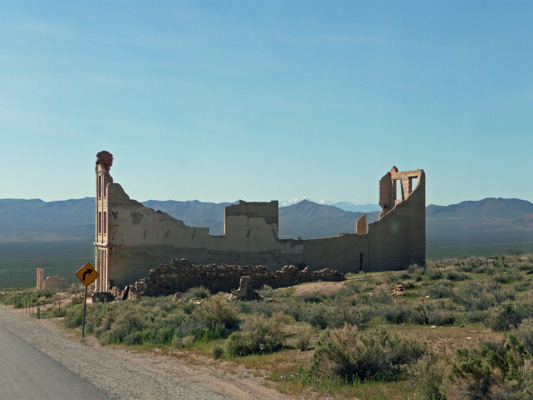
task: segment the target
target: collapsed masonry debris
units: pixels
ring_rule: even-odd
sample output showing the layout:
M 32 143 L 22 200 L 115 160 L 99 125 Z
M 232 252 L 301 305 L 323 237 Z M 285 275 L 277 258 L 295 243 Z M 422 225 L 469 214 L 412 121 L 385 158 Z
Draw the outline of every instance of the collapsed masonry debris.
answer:
M 239 288 L 232 294 L 230 298 L 231 300 L 256 301 L 264 299 L 253 289 L 251 277 L 247 276 L 242 276 L 240 280 Z
M 343 273 L 329 269 L 323 269 L 319 271 L 312 271 L 307 268 L 300 270 L 294 266 L 286 266 L 273 274 L 266 266 L 258 265 L 254 266 L 250 265 L 246 266 L 218 264 L 204 265 L 194 265 L 186 259 L 173 259 L 170 264 L 160 266 L 151 270 L 148 277 L 135 282 L 130 291 L 129 298 L 138 298 L 144 296 L 150 296 L 171 295 L 177 292 L 184 292 L 193 287 L 203 286 L 212 293 L 222 292 L 230 292 L 240 287 L 241 277 L 249 277 L 250 283 L 246 288 L 258 289 L 266 285 L 276 288 L 286 287 L 308 282 L 324 281 L 337 282 L 346 280 Z

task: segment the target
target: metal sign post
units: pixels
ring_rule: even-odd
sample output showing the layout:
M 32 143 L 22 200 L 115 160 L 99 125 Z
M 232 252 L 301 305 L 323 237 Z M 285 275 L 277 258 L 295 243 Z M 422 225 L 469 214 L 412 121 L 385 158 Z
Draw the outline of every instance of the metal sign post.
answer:
M 85 317 L 86 313 L 86 305 L 88 286 L 98 278 L 99 276 L 98 272 L 94 269 L 90 263 L 86 263 L 81 269 L 76 272 L 76 275 L 85 286 L 84 305 L 83 311 L 82 328 L 82 338 L 84 338 Z

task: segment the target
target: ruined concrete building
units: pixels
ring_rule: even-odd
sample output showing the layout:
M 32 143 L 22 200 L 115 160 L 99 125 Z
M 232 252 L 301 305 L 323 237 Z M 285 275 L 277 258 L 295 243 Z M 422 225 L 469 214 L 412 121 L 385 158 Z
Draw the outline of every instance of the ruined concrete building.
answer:
M 263 265 L 276 270 L 286 265 L 305 265 L 313 269 L 331 268 L 344 272 L 399 270 L 416 263 L 422 266 L 425 262 L 425 175 L 423 170 L 401 172 L 395 167 L 379 181 L 379 194 L 382 211 L 379 221 L 367 225 L 365 214 L 355 223 L 356 233 L 341 234 L 335 237 L 312 239 L 278 239 L 278 202 L 240 202 L 225 208 L 223 236 L 211 236 L 207 227 L 191 227 L 165 213 L 145 207 L 140 203 L 130 199 L 121 186 L 114 182 L 109 172 L 113 161 L 112 154 L 101 151 L 97 156 L 96 169 L 96 227 L 95 232 L 96 268 L 100 275 L 94 291 L 109 291 L 112 286 L 123 287 L 147 276 L 151 269 L 174 258 L 185 258 L 196 264 L 222 263 L 240 265 Z

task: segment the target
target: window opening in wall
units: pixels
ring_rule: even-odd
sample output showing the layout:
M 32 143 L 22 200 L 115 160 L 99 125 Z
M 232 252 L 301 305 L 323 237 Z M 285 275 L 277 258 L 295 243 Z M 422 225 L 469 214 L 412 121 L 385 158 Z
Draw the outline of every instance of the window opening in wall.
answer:
M 416 177 L 414 178 L 410 178 L 411 184 L 411 191 L 414 191 L 416 188 L 418 183 L 418 179 Z
M 98 227 L 98 233 L 101 233 L 101 220 L 102 216 L 101 214 L 103 213 L 99 212 L 98 213 L 98 219 L 97 223 Z
M 101 191 L 102 181 L 102 177 L 100 176 L 98 176 L 98 196 L 100 199 L 101 195 Z
M 104 180 L 102 187 L 103 187 L 103 195 L 105 198 L 106 194 L 106 185 Z
M 402 181 L 400 180 L 395 180 L 396 192 L 396 197 L 394 197 L 398 200 L 403 200 L 402 193 Z
M 363 271 L 363 254 L 364 253 L 360 252 L 360 259 L 359 272 Z
M 103 212 L 103 231 L 104 235 L 106 233 L 107 219 L 107 213 L 105 212 Z

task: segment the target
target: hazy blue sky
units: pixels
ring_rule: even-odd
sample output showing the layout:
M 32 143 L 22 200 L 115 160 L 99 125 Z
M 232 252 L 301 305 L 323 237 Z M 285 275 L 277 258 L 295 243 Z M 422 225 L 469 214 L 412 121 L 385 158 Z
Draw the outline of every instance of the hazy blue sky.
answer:
M 401 170 L 423 168 L 427 175 L 427 203 L 448 204 L 491 197 L 515 197 L 533 201 L 533 1 L 503 1 L 199 1 L 193 2 L 133 1 L 0 1 L 0 155 L 3 166 L 0 198 L 39 198 L 53 200 L 94 196 L 94 156 L 102 149 L 115 154 L 112 176 L 135 199 L 226 201 L 241 199 L 252 201 L 285 200 L 305 196 L 315 200 L 350 201 L 361 204 L 378 201 L 378 181 L 394 164 Z

